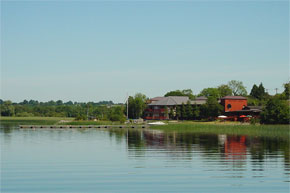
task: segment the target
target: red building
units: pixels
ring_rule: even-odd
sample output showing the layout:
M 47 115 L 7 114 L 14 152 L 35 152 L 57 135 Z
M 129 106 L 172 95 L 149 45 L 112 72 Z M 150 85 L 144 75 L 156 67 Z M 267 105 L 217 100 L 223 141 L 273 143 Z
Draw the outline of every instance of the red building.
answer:
M 220 104 L 224 106 L 224 114 L 228 116 L 227 120 L 242 121 L 250 121 L 248 120 L 252 118 L 250 117 L 259 117 L 261 112 L 262 112 L 262 107 L 256 106 L 247 106 L 247 98 L 240 96 L 226 96 L 222 98 Z
M 221 105 L 225 106 L 224 107 L 224 111 L 226 112 L 239 111 L 243 109 L 247 106 L 247 98 L 240 96 L 226 96 L 222 98 L 221 99 Z

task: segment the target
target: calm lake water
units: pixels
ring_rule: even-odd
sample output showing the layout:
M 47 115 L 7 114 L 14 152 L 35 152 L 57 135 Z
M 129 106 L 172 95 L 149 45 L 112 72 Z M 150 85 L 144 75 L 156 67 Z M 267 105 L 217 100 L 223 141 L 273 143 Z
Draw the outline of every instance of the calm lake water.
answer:
M 89 129 L 85 130 L 71 129 L 18 129 L 3 124 L 0 130 L 1 152 L 1 192 L 25 192 L 30 193 L 35 192 L 39 193 L 44 192 L 54 193 L 63 192 L 73 193 L 106 192 L 176 192 L 180 193 L 187 192 L 195 192 L 199 193 L 206 192 L 267 192 L 271 193 L 278 192 L 289 192 L 290 163 L 289 156 L 289 140 L 282 139 L 241 136 L 212 135 L 176 132 L 166 133 L 156 130 L 110 129 Z

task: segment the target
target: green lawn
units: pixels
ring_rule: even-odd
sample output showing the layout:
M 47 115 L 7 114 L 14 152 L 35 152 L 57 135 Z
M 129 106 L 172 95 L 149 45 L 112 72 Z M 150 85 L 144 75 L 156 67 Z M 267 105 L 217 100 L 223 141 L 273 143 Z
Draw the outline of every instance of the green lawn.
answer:
M 22 125 L 20 124 L 27 125 L 31 124 L 35 125 L 39 125 L 43 124 L 49 125 L 56 124 L 62 120 L 68 121 L 72 121 L 73 119 L 74 118 L 58 117 L 0 117 L 0 120 L 1 124 L 17 124 Z
M 120 122 L 102 121 L 75 121 L 74 118 L 60 117 L 0 117 L 0 120 L 1 124 L 8 124 L 27 125 L 55 125 L 53 124 L 62 125 L 105 125 L 120 124 Z
M 41 120 L 45 121 L 50 120 L 58 121 L 63 120 L 74 120 L 74 118 L 60 117 L 6 117 L 0 116 L 0 121 L 18 121 L 31 120 L 29 121 L 34 120 Z

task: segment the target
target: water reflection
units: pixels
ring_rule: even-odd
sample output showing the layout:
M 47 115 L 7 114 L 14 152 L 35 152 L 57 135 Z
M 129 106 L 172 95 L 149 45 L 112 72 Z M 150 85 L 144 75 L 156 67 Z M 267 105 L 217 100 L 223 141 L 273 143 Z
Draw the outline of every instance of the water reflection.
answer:
M 191 132 L 164 132 L 159 130 L 145 129 L 34 129 L 18 129 L 14 126 L 6 127 L 1 126 L 0 133 L 0 140 L 2 155 L 3 187 L 11 192 L 16 189 L 20 192 L 31 192 L 35 183 L 40 183 L 39 187 L 44 187 L 51 192 L 59 192 L 48 188 L 56 187 L 71 192 L 85 190 L 90 187 L 86 192 L 95 192 L 95 190 L 111 190 L 107 192 L 136 192 L 151 187 L 151 192 L 192 192 L 193 188 L 197 192 L 224 192 L 230 188 L 231 192 L 243 192 L 240 187 L 251 192 L 285 192 L 289 186 L 290 165 L 289 158 L 289 139 L 283 138 L 252 137 L 244 135 L 240 136 L 205 134 L 198 134 Z M 120 191 L 117 185 L 114 190 L 111 183 L 118 183 L 126 188 L 133 184 L 136 189 Z
M 246 165 L 246 160 L 250 159 L 253 166 L 253 170 L 262 171 L 263 169 L 263 164 L 265 160 L 273 160 L 283 158 L 285 164 L 285 168 L 289 171 L 289 140 L 277 138 L 258 137 L 240 136 L 221 135 L 203 134 L 198 134 L 187 132 L 163 132 L 159 130 L 153 130 L 149 129 L 143 130 L 137 130 L 131 129 L 127 130 L 111 129 L 109 131 L 111 137 L 115 136 L 115 139 L 120 141 L 125 138 L 130 157 L 136 157 L 145 156 L 145 152 L 150 152 L 151 150 L 158 151 L 158 153 L 162 153 L 173 159 L 192 159 L 195 152 L 201 153 L 204 159 L 208 161 L 217 160 L 233 164 L 234 167 L 242 167 Z
M 206 134 L 198 134 L 191 132 L 164 132 L 160 130 L 146 129 L 105 129 L 104 131 L 108 133 L 109 137 L 118 144 L 121 144 L 125 141 L 129 156 L 134 157 L 139 157 L 146 154 L 144 152 L 155 152 L 162 153 L 173 159 L 192 159 L 195 153 L 200 153 L 205 159 L 209 161 L 217 159 L 228 162 L 239 162 L 241 165 L 245 160 L 250 159 L 253 165 L 256 166 L 257 170 L 262 170 L 261 165 L 267 160 L 273 160 L 283 158 L 285 167 L 289 171 L 290 160 L 289 145 L 289 139 L 285 138 L 253 137 L 244 135 L 240 136 Z M 3 136 L 5 140 L 9 141 L 11 132 L 20 130 L 14 125 L 1 123 L 0 132 Z M 59 133 L 59 139 L 61 141 L 62 131 L 66 131 L 70 130 L 68 129 L 55 129 L 51 131 L 45 130 L 46 134 L 56 138 L 55 132 Z M 27 129 L 26 135 L 30 134 L 33 135 L 39 134 L 31 129 Z M 78 129 L 78 132 L 86 134 L 89 129 Z M 77 129 L 70 129 L 71 130 L 75 131 Z M 69 134 L 66 132 L 66 137 Z

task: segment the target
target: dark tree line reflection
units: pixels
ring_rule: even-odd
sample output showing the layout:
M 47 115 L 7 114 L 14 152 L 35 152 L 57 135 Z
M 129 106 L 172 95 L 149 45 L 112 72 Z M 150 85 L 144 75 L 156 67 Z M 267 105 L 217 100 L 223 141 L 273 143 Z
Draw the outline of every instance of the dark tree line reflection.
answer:
M 225 164 L 232 164 L 236 168 L 241 168 L 245 166 L 247 160 L 250 160 L 254 169 L 258 170 L 263 170 L 264 162 L 268 160 L 283 159 L 285 171 L 289 176 L 290 167 L 289 138 L 265 137 L 239 136 L 204 134 L 198 134 L 190 132 L 164 132 L 159 130 L 143 129 L 111 129 L 105 130 L 110 136 L 111 140 L 115 140 L 119 144 L 126 143 L 126 147 L 131 158 L 145 157 L 148 152 L 157 153 L 156 157 L 160 157 L 160 153 L 174 160 L 192 160 L 197 152 L 203 158 L 205 162 L 218 161 Z M 12 124 L 1 124 L 0 131 L 6 140 L 10 140 L 10 133 L 17 128 Z M 86 133 L 83 129 L 79 131 Z
M 289 170 L 290 165 L 289 144 L 289 140 L 286 138 L 280 139 L 282 138 L 255 137 L 243 135 L 243 136 L 216 135 L 210 134 L 199 134 L 187 132 L 164 132 L 157 130 L 136 130 L 132 129 L 126 130 L 113 129 L 109 131 L 111 136 L 116 138 L 117 141 L 125 140 L 128 148 L 129 155 L 138 157 L 144 155 L 146 152 L 151 150 L 163 152 L 173 159 L 191 159 L 194 155 L 195 152 L 201 152 L 201 156 L 208 160 L 219 160 L 229 162 L 237 165 L 245 165 L 246 159 L 250 159 L 254 167 L 261 168 L 266 159 L 277 159 L 282 157 L 284 159 L 285 169 Z

